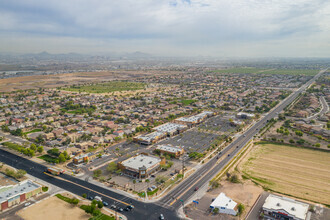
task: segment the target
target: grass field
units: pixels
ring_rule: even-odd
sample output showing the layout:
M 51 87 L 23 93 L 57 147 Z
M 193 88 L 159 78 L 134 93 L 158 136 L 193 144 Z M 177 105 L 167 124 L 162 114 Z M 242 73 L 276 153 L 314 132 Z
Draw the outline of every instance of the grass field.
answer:
M 28 134 L 36 132 L 39 132 L 43 130 L 40 129 L 33 129 L 33 130 L 26 132 L 23 134 Z
M 320 70 L 301 69 L 267 69 L 251 68 L 248 67 L 244 68 L 232 68 L 220 70 L 213 71 L 213 72 L 222 73 L 253 73 L 268 74 L 272 74 L 291 75 L 304 75 L 311 76 L 316 75 L 319 71 Z
M 111 81 L 111 82 L 88 85 L 74 86 L 73 86 L 66 88 L 63 90 L 77 92 L 98 93 L 106 93 L 120 91 L 133 91 L 143 89 L 145 88 L 145 84 L 143 83 L 128 82 L 116 81 Z
M 261 144 L 255 146 L 255 149 L 250 153 L 241 167 L 241 171 L 247 176 L 255 182 L 261 185 L 265 188 L 281 193 L 299 198 L 330 205 L 330 153 L 310 149 L 270 144 Z
M 38 158 L 50 163 L 59 163 L 59 160 L 50 156 L 46 154 L 44 155 L 38 157 Z

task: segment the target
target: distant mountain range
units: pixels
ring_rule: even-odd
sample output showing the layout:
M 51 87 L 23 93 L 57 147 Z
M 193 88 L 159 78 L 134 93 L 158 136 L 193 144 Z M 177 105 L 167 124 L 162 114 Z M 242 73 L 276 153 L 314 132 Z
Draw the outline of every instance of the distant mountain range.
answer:
M 89 55 L 85 54 L 73 53 L 67 53 L 53 54 L 46 52 L 48 51 L 44 51 L 40 53 L 28 53 L 24 54 L 12 53 L 0 53 L 0 57 L 12 57 L 27 59 L 45 60 L 52 59 L 56 60 L 67 59 L 79 59 L 92 57 L 97 58 L 107 58 L 105 57 L 112 58 L 122 58 L 120 59 L 127 58 L 136 58 L 134 59 L 141 58 L 148 58 L 153 57 L 153 55 L 146 53 L 138 51 L 131 53 L 105 53 L 101 55 L 97 55 L 93 54 Z

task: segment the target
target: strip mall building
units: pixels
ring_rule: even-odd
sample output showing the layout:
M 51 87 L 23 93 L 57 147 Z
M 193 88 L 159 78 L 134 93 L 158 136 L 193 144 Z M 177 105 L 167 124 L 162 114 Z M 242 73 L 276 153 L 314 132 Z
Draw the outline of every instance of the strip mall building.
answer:
M 25 180 L 15 185 L 4 186 L 0 187 L 0 211 L 3 211 L 17 204 L 19 204 L 32 197 L 42 192 L 42 186 L 29 180 Z

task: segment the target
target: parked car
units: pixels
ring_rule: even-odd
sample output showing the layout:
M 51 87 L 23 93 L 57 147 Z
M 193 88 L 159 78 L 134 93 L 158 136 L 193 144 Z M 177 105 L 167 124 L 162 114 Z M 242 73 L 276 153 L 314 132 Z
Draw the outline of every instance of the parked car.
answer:
M 160 214 L 159 218 L 160 220 L 164 220 L 165 219 L 163 214 Z
M 112 210 L 113 209 L 116 209 L 117 208 L 116 205 L 111 205 Z
M 106 202 L 104 201 L 102 202 L 104 206 L 107 206 L 110 205 Z
M 94 200 L 94 197 L 93 196 L 89 196 L 88 199 L 90 200 Z
M 196 191 L 200 188 L 197 187 L 193 190 Z
M 124 211 L 123 208 L 119 207 L 117 207 L 117 211 L 122 212 Z
M 25 207 L 30 205 L 32 203 L 28 202 L 24 204 Z

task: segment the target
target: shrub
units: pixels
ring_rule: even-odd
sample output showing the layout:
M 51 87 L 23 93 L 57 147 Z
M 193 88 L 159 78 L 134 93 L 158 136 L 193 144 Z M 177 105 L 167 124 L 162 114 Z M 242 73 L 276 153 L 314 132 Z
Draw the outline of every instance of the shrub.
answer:
M 235 174 L 233 175 L 229 178 L 230 182 L 235 183 L 240 183 L 238 176 Z
M 245 208 L 245 207 L 241 202 L 238 206 L 238 214 L 239 216 L 244 212 Z
M 56 197 L 62 200 L 71 204 L 77 205 L 79 203 L 79 199 L 73 198 L 69 198 L 64 196 L 60 194 L 56 194 Z
M 43 186 L 42 189 L 43 192 L 47 192 L 49 188 L 47 186 Z

